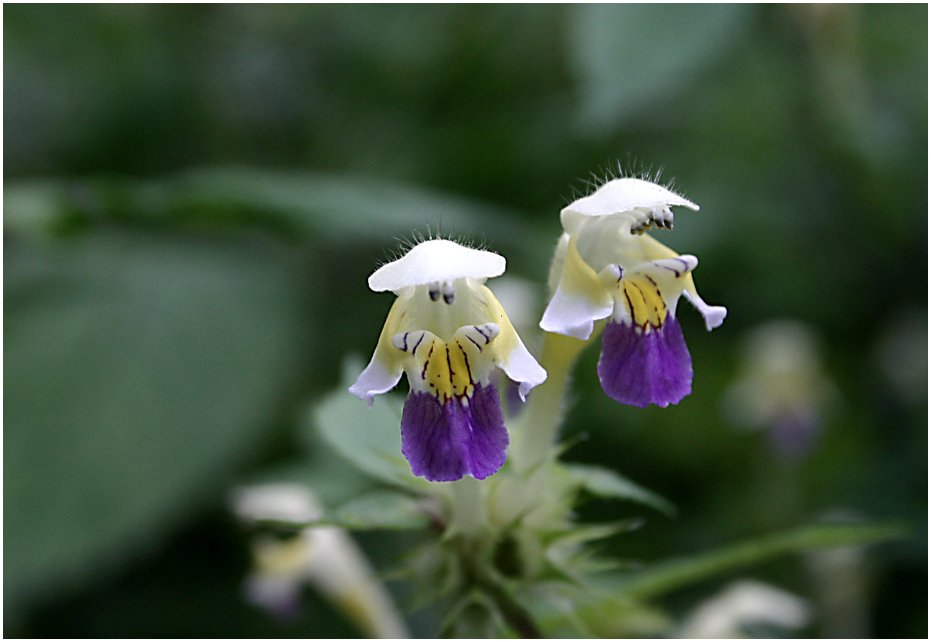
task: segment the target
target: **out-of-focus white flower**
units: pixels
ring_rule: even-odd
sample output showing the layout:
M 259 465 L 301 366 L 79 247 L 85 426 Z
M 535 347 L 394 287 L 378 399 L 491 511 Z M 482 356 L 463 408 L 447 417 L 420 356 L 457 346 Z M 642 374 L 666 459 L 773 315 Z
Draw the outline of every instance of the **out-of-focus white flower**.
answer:
M 823 372 L 815 332 L 806 324 L 791 320 L 777 320 L 758 327 L 750 334 L 745 345 L 741 373 L 724 397 L 725 411 L 729 419 L 737 426 L 751 430 L 768 429 L 776 451 L 785 456 L 794 457 L 803 455 L 810 450 L 821 429 L 824 416 L 834 401 L 840 397 L 837 388 Z
M 740 580 L 728 586 L 716 596 L 704 602 L 688 615 L 678 634 L 680 638 L 700 639 L 747 638 L 746 627 L 761 626 L 795 630 L 803 628 L 811 621 L 811 609 L 807 601 L 786 591 L 758 581 Z
M 407 638 L 409 634 L 389 595 L 376 579 L 373 571 L 359 548 L 344 529 L 330 526 L 304 528 L 293 537 L 284 541 L 273 536 L 257 537 L 253 545 L 254 571 L 245 581 L 245 593 L 249 601 L 281 617 L 293 616 L 299 608 L 303 585 L 309 584 L 332 602 L 369 637 L 384 638 Z M 281 483 L 239 488 L 233 492 L 231 502 L 235 515 L 247 522 L 263 521 L 308 522 L 322 517 L 323 509 L 309 488 L 298 484 Z
M 890 383 L 893 390 L 902 401 L 909 404 L 927 403 L 928 383 L 928 320 L 926 311 L 911 309 L 897 309 L 890 316 L 889 322 L 882 324 L 883 330 L 874 347 L 874 353 L 882 372 Z

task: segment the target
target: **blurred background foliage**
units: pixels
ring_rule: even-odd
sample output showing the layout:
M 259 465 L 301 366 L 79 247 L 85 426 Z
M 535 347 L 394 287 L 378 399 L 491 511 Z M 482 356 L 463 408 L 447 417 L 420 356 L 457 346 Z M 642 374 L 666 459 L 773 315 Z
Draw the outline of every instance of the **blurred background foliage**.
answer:
M 702 260 L 696 279 L 706 300 L 729 307 L 727 322 L 710 335 L 687 305 L 680 314 L 695 366 L 694 393 L 675 408 L 643 410 L 615 405 L 598 388 L 595 349 L 583 354 L 565 436 L 575 442 L 566 459 L 609 466 L 676 503 L 678 519 L 650 515 L 643 530 L 611 539 L 605 553 L 643 564 L 822 519 L 899 520 L 912 526 L 913 539 L 872 549 L 849 571 L 867 588 L 839 608 L 816 554 L 783 559 L 746 572 L 811 599 L 823 614 L 807 634 L 835 634 L 829 612 L 859 611 L 865 636 L 927 636 L 927 5 L 430 6 L 4 5 L 4 634 L 42 637 L 339 637 L 359 633 L 313 594 L 299 618 L 283 623 L 244 603 L 240 585 L 248 567 L 247 535 L 228 514 L 229 488 L 283 471 L 314 480 L 325 501 L 353 495 L 366 481 L 323 451 L 310 417 L 314 401 L 338 385 L 344 356 L 369 357 L 391 298 L 367 291 L 366 276 L 416 232 L 471 237 L 508 257 L 508 274 L 533 281 L 542 311 L 546 268 L 559 230 L 558 211 L 595 179 L 621 171 L 661 173 L 703 209 L 682 213 L 661 240 Z M 759 333 L 773 327 L 803 328 L 808 380 L 777 411 L 748 422 L 732 390 L 760 376 Z M 378 568 L 390 568 L 408 546 L 404 536 L 373 533 L 358 537 Z M 733 576 L 670 595 L 663 603 L 679 616 Z M 583 506 L 580 518 L 599 521 L 643 513 L 643 508 L 604 502 Z M 795 448 L 780 447 L 780 429 L 805 433 Z M 414 633 L 431 634 L 429 616 L 413 618 Z M 829 393 L 805 397 L 812 385 Z

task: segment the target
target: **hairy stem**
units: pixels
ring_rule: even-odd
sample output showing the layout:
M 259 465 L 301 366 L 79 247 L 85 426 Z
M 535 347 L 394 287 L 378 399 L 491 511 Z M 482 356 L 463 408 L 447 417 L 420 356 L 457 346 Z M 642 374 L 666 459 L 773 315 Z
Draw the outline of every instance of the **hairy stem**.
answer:
M 511 460 L 516 469 L 523 472 L 531 470 L 544 462 L 553 450 L 565 412 L 565 398 L 573 365 L 581 352 L 597 335 L 597 331 L 586 341 L 546 332 L 540 362 L 547 372 L 547 380 L 531 392 L 529 400 L 520 421 L 520 430 L 515 431 L 510 454 Z

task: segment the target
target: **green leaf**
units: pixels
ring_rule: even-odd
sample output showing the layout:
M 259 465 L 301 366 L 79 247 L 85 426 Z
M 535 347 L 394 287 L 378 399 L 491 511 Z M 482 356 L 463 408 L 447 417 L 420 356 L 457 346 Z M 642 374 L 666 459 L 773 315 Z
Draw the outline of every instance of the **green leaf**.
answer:
M 566 468 L 574 479 L 583 484 L 584 489 L 593 494 L 601 497 L 628 500 L 637 502 L 652 507 L 670 517 L 674 517 L 677 511 L 673 504 L 659 495 L 639 485 L 610 469 L 595 465 L 579 464 L 565 464 Z
M 669 615 L 660 609 L 622 596 L 615 596 L 608 599 L 599 600 L 589 606 L 583 602 L 576 614 L 579 620 L 585 624 L 585 628 L 595 637 L 601 638 L 640 637 L 648 637 L 653 638 L 662 637 L 669 632 L 673 623 Z
M 462 639 L 494 639 L 503 637 L 503 633 L 507 630 L 499 606 L 489 597 L 478 591 L 473 591 L 461 599 L 457 603 L 453 604 L 441 627 L 441 636 L 445 638 Z
M 219 501 L 229 477 L 261 440 L 297 377 L 305 322 L 298 323 L 298 298 L 287 264 L 248 243 L 171 237 L 145 238 L 131 233 L 90 233 L 66 243 L 47 242 L 41 250 L 10 240 L 4 258 L 4 393 L 4 594 L 6 606 L 15 608 L 62 584 L 75 583 L 91 573 L 114 568 L 130 555 L 146 549 L 207 501 Z
M 558 581 L 537 582 L 523 590 L 522 601 L 530 606 L 534 618 L 547 638 L 603 638 L 660 637 L 671 629 L 672 623 L 671 618 L 657 607 L 634 600 L 622 595 L 615 595 L 609 598 L 592 591 L 586 583 Z
M 53 181 L 13 184 L 4 188 L 5 226 L 25 235 L 47 234 L 76 219 L 97 222 L 115 218 L 162 224 L 194 223 L 201 229 L 205 224 L 223 228 L 231 225 L 269 228 L 343 244 L 388 241 L 395 246 L 397 238 L 411 238 L 411 234 L 440 234 L 474 239 L 478 243 L 489 243 L 494 250 L 542 274 L 548 269 L 554 234 L 526 224 L 510 209 L 397 181 L 360 176 L 262 170 L 243 166 L 195 168 L 158 180 L 105 177 L 78 181 Z
M 581 580 L 586 576 L 616 569 L 619 565 L 616 560 L 598 557 L 595 550 L 585 545 L 617 534 L 638 529 L 642 524 L 642 520 L 634 519 L 614 523 L 593 525 L 578 525 L 565 533 L 553 539 L 546 547 L 546 558 L 552 566 L 568 576 Z
M 318 519 L 305 522 L 270 519 L 256 520 L 260 524 L 289 531 L 318 526 L 336 526 L 352 530 L 415 530 L 425 528 L 431 523 L 424 501 L 416 499 L 409 495 L 387 490 L 380 490 L 368 493 L 350 501 L 334 511 L 329 511 Z
M 414 489 L 424 489 L 430 486 L 429 482 L 412 474 L 408 463 L 401 452 L 400 422 L 401 408 L 392 395 L 379 395 L 372 408 L 368 408 L 366 403 L 349 393 L 347 388 L 362 370 L 360 364 L 349 361 L 345 367 L 342 385 L 324 398 L 312 413 L 314 424 L 330 445 L 360 470 L 381 481 Z
M 385 529 L 398 530 L 414 530 L 428 527 L 430 521 L 422 503 L 409 495 L 390 491 L 377 491 L 362 496 L 345 504 L 335 511 L 332 522 L 351 530 Z
M 795 531 L 737 545 L 721 550 L 667 563 L 633 574 L 615 574 L 608 578 L 588 578 L 594 594 L 589 596 L 577 595 L 571 600 L 561 600 L 565 604 L 575 604 L 571 609 L 552 609 L 539 615 L 540 623 L 549 634 L 559 633 L 564 637 L 571 628 L 585 635 L 602 637 L 639 636 L 656 637 L 670 624 L 661 612 L 653 610 L 646 601 L 721 573 L 749 566 L 778 555 L 825 547 L 864 545 L 905 537 L 908 531 L 898 526 L 881 525 L 843 526 L 824 525 L 804 527 Z
M 792 532 L 774 535 L 758 540 L 731 546 L 722 550 L 664 563 L 638 573 L 626 577 L 616 589 L 630 597 L 644 599 L 664 594 L 720 573 L 753 565 L 775 556 L 817 548 L 865 545 L 906 537 L 908 532 L 900 526 L 892 525 L 815 525 L 801 528 Z
M 498 229 L 505 233 L 516 231 L 509 227 L 512 216 L 500 209 L 448 195 L 382 179 L 302 173 L 269 172 L 243 167 L 197 169 L 181 175 L 170 186 L 188 207 L 197 204 L 228 205 L 278 213 L 307 230 L 326 237 L 382 239 L 393 234 L 408 234 L 414 229 L 426 232 L 425 225 L 458 233 L 481 232 L 487 228 Z
M 552 231 L 542 231 L 525 223 L 512 211 L 499 206 L 396 181 L 358 176 L 347 176 L 293 172 L 271 172 L 245 167 L 194 169 L 160 185 L 176 212 L 219 208 L 235 212 L 250 211 L 265 215 L 274 214 L 302 232 L 339 242 L 381 241 L 408 238 L 412 233 L 454 235 L 490 243 L 495 250 L 542 273 L 548 270 L 553 239 Z M 152 196 L 140 193 L 145 200 L 135 203 L 144 209 Z
M 753 10 L 741 5 L 635 4 L 581 4 L 572 6 L 569 34 L 570 46 L 581 85 L 582 101 L 580 119 L 583 130 L 591 134 L 604 134 L 636 113 L 668 100 L 693 86 L 706 68 L 727 54 L 731 42 L 744 32 L 753 15 Z
M 3 195 L 4 207 L 4 228 L 29 237 L 38 237 L 47 236 L 54 228 L 57 223 L 61 223 L 65 213 L 63 206 L 67 199 L 67 190 L 62 182 L 51 180 L 15 183 L 5 186 Z
M 501 242 L 510 249 L 527 248 L 534 258 L 547 259 L 554 239 L 522 223 L 512 210 L 443 192 L 395 181 L 361 176 L 269 171 L 243 166 L 195 168 L 159 180 L 144 180 L 108 177 L 82 181 L 18 183 L 5 187 L 4 203 L 18 205 L 5 222 L 20 232 L 51 228 L 65 216 L 79 214 L 93 220 L 114 215 L 145 221 L 214 220 L 225 221 L 262 220 L 285 225 L 298 232 L 340 241 L 380 240 L 409 235 L 414 231 L 461 235 Z

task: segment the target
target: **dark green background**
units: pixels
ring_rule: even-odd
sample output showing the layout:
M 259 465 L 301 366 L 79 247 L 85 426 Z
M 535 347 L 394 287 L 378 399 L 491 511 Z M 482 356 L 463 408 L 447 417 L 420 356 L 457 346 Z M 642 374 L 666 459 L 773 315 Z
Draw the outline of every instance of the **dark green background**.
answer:
M 607 553 L 646 562 L 692 553 L 837 514 L 910 523 L 914 539 L 871 549 L 867 565 L 872 633 L 879 637 L 927 636 L 927 5 L 869 6 L 264 6 L 4 5 L 4 634 L 37 637 L 355 636 L 353 627 L 313 595 L 295 623 L 277 623 L 243 602 L 239 586 L 248 566 L 248 535 L 228 515 L 225 496 L 232 485 L 296 469 L 318 481 L 332 500 L 358 486 L 352 472 L 322 456 L 307 415 L 315 400 L 337 385 L 346 354 L 368 358 L 391 297 L 368 292 L 365 277 L 407 237 L 430 230 L 482 241 L 508 258 L 508 273 L 542 283 L 559 227 L 557 212 L 595 178 L 617 171 L 661 173 L 703 209 L 680 214 L 661 240 L 702 260 L 695 277 L 706 300 L 730 308 L 725 324 L 710 334 L 686 304 L 679 314 L 695 363 L 694 393 L 675 408 L 638 410 L 613 404 L 597 386 L 595 348 L 583 355 L 566 436 L 582 437 L 566 458 L 608 465 L 675 502 L 681 513 L 675 521 L 650 514 L 644 530 L 612 540 Z M 778 317 L 801 320 L 819 333 L 825 370 L 841 397 L 812 452 L 796 463 L 778 459 L 763 433 L 739 432 L 725 421 L 721 397 L 737 375 L 742 341 L 754 327 Z M 811 577 L 800 557 L 745 572 L 818 601 Z M 389 567 L 410 542 L 376 532 L 360 538 L 380 569 Z M 902 336 L 899 382 L 886 375 L 876 355 L 891 336 Z M 677 615 L 731 578 L 718 578 L 666 602 Z M 614 519 L 643 508 L 593 503 L 580 511 L 585 519 Z M 420 616 L 414 631 L 432 635 L 429 616 Z

